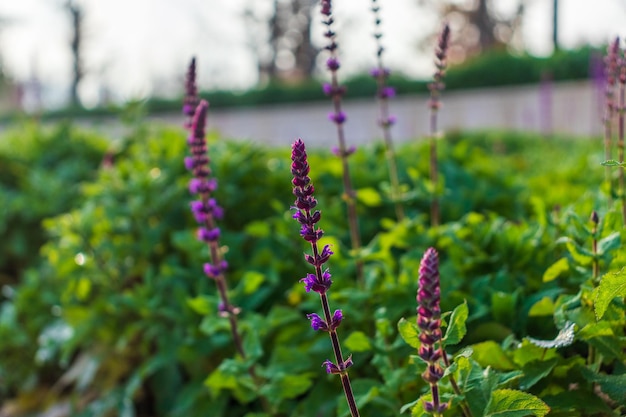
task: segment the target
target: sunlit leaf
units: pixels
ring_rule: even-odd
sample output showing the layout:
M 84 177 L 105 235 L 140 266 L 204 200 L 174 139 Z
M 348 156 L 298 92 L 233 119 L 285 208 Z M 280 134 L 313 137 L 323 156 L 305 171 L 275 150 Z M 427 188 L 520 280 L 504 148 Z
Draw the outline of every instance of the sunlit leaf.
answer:
M 599 321 L 603 317 L 609 305 L 614 298 L 619 297 L 626 297 L 626 269 L 621 269 L 620 271 L 606 274 L 602 276 L 595 298 L 594 306 L 596 317 Z
M 466 333 L 466 322 L 469 312 L 466 301 L 464 303 L 456 307 L 453 311 L 448 324 L 444 338 L 444 343 L 446 346 L 458 344 L 462 340 Z
M 402 317 L 398 323 L 398 329 L 401 336 L 404 341 L 412 347 L 418 350 L 420 345 L 419 336 L 419 332 L 416 323 L 412 321 L 408 321 Z
M 343 343 L 347 349 L 353 352 L 365 352 L 371 350 L 372 346 L 367 336 L 363 332 L 359 331 L 355 331 L 348 336 Z
M 508 389 L 501 389 L 493 391 L 491 398 L 485 410 L 484 417 L 524 417 L 531 416 L 543 417 L 551 410 L 543 401 L 531 394 L 520 391 Z
M 569 270 L 569 263 L 567 258 L 561 258 L 553 264 L 544 272 L 543 279 L 544 282 L 549 282 L 557 278 Z

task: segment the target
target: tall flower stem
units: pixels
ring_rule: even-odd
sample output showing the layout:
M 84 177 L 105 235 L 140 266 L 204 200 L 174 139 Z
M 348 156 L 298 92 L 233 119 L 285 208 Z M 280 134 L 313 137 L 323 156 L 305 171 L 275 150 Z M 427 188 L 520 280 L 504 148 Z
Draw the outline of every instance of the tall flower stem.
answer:
M 298 211 L 292 216 L 301 225 L 300 232 L 301 237 L 310 243 L 312 254 L 305 254 L 305 260 L 315 268 L 315 274 L 309 274 L 300 281 L 304 283 L 307 292 L 313 291 L 319 293 L 323 314 L 323 318 L 317 314 L 313 313 L 307 315 L 314 330 L 327 331 L 331 341 L 335 362 L 327 360 L 323 364 L 326 368 L 327 373 L 339 374 L 343 389 L 350 412 L 353 417 L 360 416 L 356 403 L 348 374 L 348 368 L 353 365 L 351 356 L 344 360 L 338 335 L 336 330 L 343 320 L 342 310 L 336 310 L 331 314 L 327 292 L 332 284 L 331 275 L 328 269 L 322 269 L 333 253 L 327 244 L 320 250 L 318 244 L 319 239 L 323 236 L 323 231 L 316 226 L 317 222 L 321 219 L 321 212 L 315 209 L 317 202 L 313 195 L 314 188 L 308 175 L 310 170 L 307 159 L 306 149 L 303 141 L 299 139 L 292 145 L 292 163 L 291 170 L 293 177 L 293 192 L 296 197 L 294 208 Z
M 227 264 L 221 254 L 219 242 L 220 230 L 216 224 L 216 217 L 222 217 L 222 210 L 211 196 L 212 192 L 217 188 L 217 182 L 211 176 L 205 136 L 205 128 L 208 109 L 208 101 L 201 100 L 197 106 L 190 127 L 190 135 L 188 142 L 192 156 L 185 159 L 185 165 L 193 173 L 194 177 L 191 181 L 189 187 L 191 193 L 199 197 L 199 200 L 191 202 L 191 209 L 200 227 L 198 231 L 198 239 L 206 243 L 209 250 L 211 262 L 204 265 L 204 271 L 207 276 L 215 281 L 221 302 L 219 308 L 220 314 L 228 318 L 232 336 L 236 349 L 242 358 L 246 357 L 236 317 L 239 309 L 231 304 L 228 294 L 228 289 L 224 272 L 227 268 Z
M 431 203 L 431 226 L 439 226 L 440 220 L 439 186 L 438 173 L 437 144 L 438 124 L 438 111 L 441 106 L 440 99 L 440 95 L 445 86 L 443 80 L 447 63 L 447 51 L 449 43 L 450 33 L 449 25 L 446 22 L 439 37 L 437 47 L 435 51 L 435 58 L 436 71 L 433 78 L 433 82 L 429 86 L 430 94 L 429 107 L 430 107 L 429 142 L 430 180 L 433 188 L 433 193 Z
M 376 79 L 377 85 L 377 99 L 379 107 L 379 124 L 381 127 L 386 150 L 385 154 L 386 156 L 391 188 L 391 196 L 394 203 L 397 221 L 402 221 L 404 218 L 404 210 L 400 200 L 401 194 L 398 172 L 396 157 L 391 132 L 391 126 L 395 123 L 395 118 L 389 114 L 389 99 L 395 95 L 395 90 L 387 85 L 387 78 L 389 77 L 390 71 L 384 67 L 382 56 L 384 51 L 381 40 L 383 35 L 380 29 L 381 20 L 380 15 L 380 8 L 376 0 L 372 0 L 372 12 L 374 13 L 376 30 L 373 37 L 376 39 L 377 53 L 377 66 L 371 71 L 371 75 Z
M 326 65 L 331 74 L 331 83 L 324 85 L 324 92 L 332 98 L 333 111 L 328 117 L 336 126 L 338 141 L 338 148 L 335 153 L 340 157 L 342 165 L 342 179 L 344 187 L 343 197 L 346 203 L 352 250 L 354 251 L 356 258 L 356 272 L 358 281 L 363 283 L 363 263 L 359 257 L 359 253 L 361 246 L 361 241 L 356 203 L 356 194 L 353 188 L 349 169 L 348 158 L 356 149 L 347 147 L 343 125 L 347 117 L 342 109 L 342 97 L 345 92 L 345 87 L 339 84 L 337 73 L 340 66 L 337 54 L 338 45 L 336 41 L 336 35 L 332 28 L 333 20 L 330 0 L 321 0 L 321 12 L 324 17 L 323 24 L 327 27 L 324 35 L 328 40 L 328 44 L 325 48 L 331 56 L 327 59 Z
M 598 231 L 599 217 L 596 211 L 594 210 L 591 215 L 590 219 L 592 223 L 591 235 L 592 237 L 592 253 L 593 257 L 592 268 L 592 277 L 595 284 L 599 278 L 599 261 L 597 257 L 598 253 Z
M 607 50 L 607 55 L 605 59 L 606 76 L 605 93 L 605 111 L 603 119 L 604 125 L 604 140 L 605 160 L 610 160 L 612 153 L 611 149 L 613 133 L 612 127 L 615 110 L 615 89 L 619 63 L 619 38 L 616 38 L 609 46 Z M 608 196 L 609 205 L 612 205 L 613 195 L 613 184 L 611 172 L 611 168 L 607 166 L 605 170 L 605 180 L 608 186 Z
M 626 58 L 624 55 L 624 51 L 620 47 L 619 56 L 619 77 L 618 75 L 619 86 L 618 95 L 619 93 L 618 116 L 618 138 L 617 142 L 618 156 L 618 162 L 623 163 L 624 159 L 625 113 L 626 115 Z M 618 183 L 623 223 L 624 227 L 626 227 L 626 189 L 624 169 L 618 169 Z

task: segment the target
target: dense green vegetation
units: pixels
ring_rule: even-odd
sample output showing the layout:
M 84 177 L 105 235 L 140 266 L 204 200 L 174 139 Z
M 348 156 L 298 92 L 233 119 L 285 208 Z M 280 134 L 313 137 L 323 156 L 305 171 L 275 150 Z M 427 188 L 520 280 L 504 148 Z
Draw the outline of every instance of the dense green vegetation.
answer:
M 290 416 L 347 415 L 338 380 L 319 366 L 330 354 L 328 338 L 311 330 L 305 315 L 320 308 L 316 299 L 297 281 L 310 270 L 301 255 L 307 248 L 292 217 L 289 150 L 209 138 L 209 152 L 219 187 L 214 196 L 226 210 L 221 226 L 232 299 L 243 310 L 239 316 L 248 358 L 244 360 L 234 353 L 227 321 L 217 314 L 219 300 L 213 283 L 202 274 L 202 263 L 207 261 L 206 248 L 195 239 L 183 159 L 187 151 L 183 130 L 136 124 L 128 138 L 112 141 L 64 124 L 49 131 L 36 125 L 18 125 L 0 137 L 0 275 L 0 403 L 7 415 L 21 416 L 50 407 L 67 407 L 72 416 Z M 358 199 L 366 269 L 364 286 L 356 285 L 343 204 L 340 160 L 309 143 L 311 175 L 323 215 L 320 225 L 336 253 L 329 263 L 334 282 L 331 301 L 346 317 L 339 329 L 346 353 L 352 353 L 355 364 L 350 373 L 363 416 L 398 416 L 401 409 L 420 417 L 427 387 L 420 375 L 425 366 L 416 355 L 415 304 L 418 264 L 426 248 L 434 245 L 441 255 L 442 311 L 448 311 L 445 342 L 458 380 L 475 417 L 506 409 L 509 416 L 544 415 L 550 406 L 550 416 L 603 416 L 623 414 L 625 375 L 624 251 L 619 251 L 624 234 L 621 217 L 611 209 L 603 189 L 601 140 L 551 137 L 508 132 L 452 132 L 440 144 L 440 171 L 444 184 L 441 227 L 430 228 L 427 146 L 419 141 L 402 145 L 399 154 L 407 220 L 397 224 L 389 197 L 383 144 L 365 147 L 350 158 Z M 574 342 L 543 349 L 529 338 L 551 340 L 573 323 Z M 441 395 L 452 404 L 445 416 L 459 415 L 459 401 L 444 378 Z M 506 398 L 520 399 L 521 409 L 512 412 Z M 588 218 L 595 209 L 600 217 L 598 230 Z M 254 364 L 257 376 L 252 379 L 247 369 Z

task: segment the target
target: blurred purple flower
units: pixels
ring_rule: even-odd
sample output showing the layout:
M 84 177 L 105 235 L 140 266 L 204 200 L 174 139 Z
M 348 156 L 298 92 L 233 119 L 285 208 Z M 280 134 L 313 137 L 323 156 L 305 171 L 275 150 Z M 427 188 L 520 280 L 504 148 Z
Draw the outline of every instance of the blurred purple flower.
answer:
M 345 122 L 346 120 L 346 116 L 344 112 L 340 111 L 341 112 L 333 112 L 329 113 L 328 118 L 331 121 L 337 124 L 341 124 Z

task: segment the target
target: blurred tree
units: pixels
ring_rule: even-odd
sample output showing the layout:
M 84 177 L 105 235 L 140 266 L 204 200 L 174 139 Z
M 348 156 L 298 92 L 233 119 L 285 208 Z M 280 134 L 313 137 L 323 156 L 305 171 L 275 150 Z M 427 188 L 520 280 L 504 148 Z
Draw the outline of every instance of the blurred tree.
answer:
M 558 0 L 553 0 L 553 29 L 552 33 L 553 47 L 555 51 L 559 49 L 558 28 Z
M 70 15 L 71 29 L 72 33 L 71 44 L 71 49 L 73 61 L 73 69 L 72 80 L 70 90 L 70 98 L 72 106 L 80 106 L 81 104 L 78 92 L 79 85 L 84 75 L 82 60 L 82 53 L 81 49 L 83 29 L 83 20 L 84 16 L 82 7 L 74 3 L 74 0 L 68 0 L 65 6 Z
M 517 5 L 513 11 L 505 13 L 495 7 L 496 0 L 461 0 L 442 2 L 435 0 L 420 0 L 420 4 L 437 9 L 442 19 L 450 23 L 453 33 L 450 59 L 454 61 L 461 61 L 468 57 L 490 49 L 512 45 L 521 47 L 520 29 L 524 13 L 524 7 L 527 0 L 518 0 Z M 433 44 L 429 39 L 428 45 Z
M 259 12 L 252 6 L 248 7 L 244 13 L 249 36 L 249 43 L 257 58 L 258 78 L 261 83 L 276 79 L 289 80 L 298 80 L 311 77 L 314 70 L 318 49 L 312 45 L 311 34 L 312 10 L 316 0 L 274 0 L 271 9 L 269 16 L 259 16 Z M 265 32 L 265 37 L 258 35 Z

